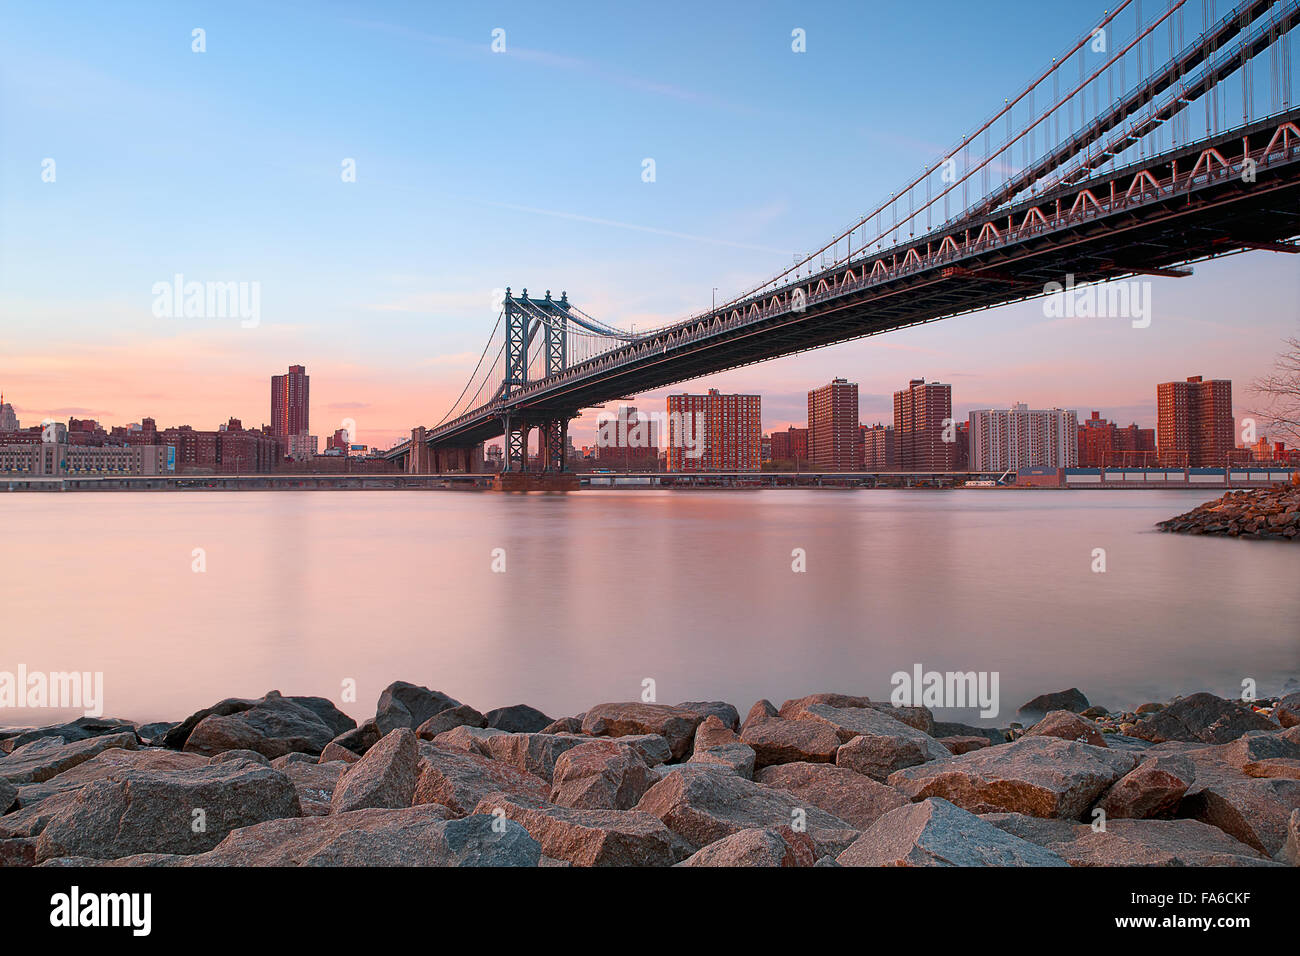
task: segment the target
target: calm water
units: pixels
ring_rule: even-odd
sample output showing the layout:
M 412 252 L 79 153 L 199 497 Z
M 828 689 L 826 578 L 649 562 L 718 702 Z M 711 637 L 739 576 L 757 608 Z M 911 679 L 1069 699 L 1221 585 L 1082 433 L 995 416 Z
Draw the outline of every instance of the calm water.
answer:
M 1265 695 L 1300 674 L 1300 546 L 1159 534 L 1151 526 L 1206 499 L 1205 492 L 790 491 L 660 492 L 647 490 L 523 496 L 446 492 L 0 494 L 0 670 L 103 671 L 107 714 L 142 720 L 176 719 L 226 696 L 259 696 L 268 689 L 338 698 L 344 679 L 356 680 L 359 702 L 340 705 L 355 718 L 370 716 L 381 688 L 396 678 L 427 684 L 482 709 L 524 701 L 560 717 L 602 700 L 638 698 L 645 678 L 655 679 L 660 702 L 724 698 L 745 711 L 754 700 L 833 690 L 888 699 L 890 674 L 909 669 L 1000 671 L 1003 725 L 1021 702 L 1038 693 L 1078 685 L 1094 703 L 1121 707 L 1203 689 L 1234 696 L 1250 676 Z M 0 712 L 0 724 L 47 722 L 63 714 Z M 1093 548 L 1106 549 L 1107 573 L 1092 572 Z M 807 573 L 790 570 L 795 547 L 806 550 Z M 495 548 L 505 549 L 506 573 L 491 571 Z M 196 547 L 206 553 L 206 572 L 192 571 Z M 941 715 L 977 723 L 973 711 Z

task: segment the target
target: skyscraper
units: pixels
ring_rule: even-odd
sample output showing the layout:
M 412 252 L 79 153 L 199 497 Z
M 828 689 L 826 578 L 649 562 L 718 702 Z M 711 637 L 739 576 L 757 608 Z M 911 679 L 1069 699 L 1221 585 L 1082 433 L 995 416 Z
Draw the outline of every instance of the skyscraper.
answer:
M 955 425 L 952 421 L 951 385 L 927 382 L 922 378 L 910 380 L 908 389 L 894 392 L 894 430 L 900 471 L 952 471 L 954 457 Z M 946 427 L 951 429 L 950 440 L 944 441 Z
M 1231 380 L 1203 381 L 1201 376 L 1193 376 L 1182 382 L 1159 383 L 1157 387 L 1157 445 L 1161 464 L 1194 467 L 1221 467 L 1227 465 L 1234 446 L 1235 426 L 1232 410 Z
M 716 389 L 709 389 L 707 394 L 681 394 L 668 396 L 669 429 L 668 442 L 668 471 L 758 471 L 760 467 L 761 427 L 761 400 L 759 395 L 722 394 Z M 681 432 L 688 429 L 691 435 L 702 435 L 702 447 L 693 454 Z
M 808 392 L 808 407 L 809 457 L 813 468 L 824 471 L 851 470 L 857 466 L 858 434 L 858 385 L 837 377 L 831 383 Z
M 271 415 L 272 431 L 275 436 L 285 440 L 286 447 L 288 437 L 309 433 L 309 378 L 303 365 L 289 366 L 287 374 L 271 376 Z

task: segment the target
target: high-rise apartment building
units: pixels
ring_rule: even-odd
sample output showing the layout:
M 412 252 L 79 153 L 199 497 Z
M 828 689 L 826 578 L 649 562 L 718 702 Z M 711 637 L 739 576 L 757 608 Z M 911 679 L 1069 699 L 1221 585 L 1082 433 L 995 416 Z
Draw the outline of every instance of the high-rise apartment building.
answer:
M 289 436 L 304 435 L 309 432 L 309 378 L 303 365 L 289 366 L 287 374 L 271 376 L 271 424 L 273 434 L 287 443 Z
M 808 449 L 810 462 L 814 469 L 825 471 L 852 470 L 858 465 L 858 385 L 837 377 L 831 383 L 808 392 Z
M 923 378 L 911 380 L 907 389 L 894 392 L 894 431 L 900 470 L 936 472 L 952 470 L 954 458 L 955 424 L 952 420 L 951 385 L 939 383 L 926 383 Z
M 976 471 L 1035 468 L 1067 468 L 1078 467 L 1078 425 L 1076 412 L 1058 409 L 1042 410 L 1029 409 L 1026 404 L 1017 404 L 1006 410 L 973 410 L 969 417 L 969 453 L 971 470 Z
M 758 471 L 760 467 L 761 433 L 761 400 L 759 395 L 722 394 L 716 389 L 709 389 L 707 394 L 681 394 L 668 396 L 668 471 Z M 698 436 L 700 447 L 691 447 Z
M 1119 427 L 1107 420 L 1100 418 L 1099 412 L 1093 410 L 1089 418 L 1078 424 L 1078 466 L 1086 468 L 1107 467 L 1148 467 L 1156 464 L 1156 442 L 1154 429 L 1141 429 L 1134 423 L 1126 427 Z
M 1232 410 L 1231 380 L 1203 381 L 1202 376 L 1193 376 L 1182 382 L 1159 383 L 1157 387 L 1157 443 L 1160 462 L 1165 465 L 1196 467 L 1221 467 L 1227 464 L 1234 448 L 1235 425 Z
M 877 422 L 874 426 L 862 426 L 863 463 L 862 468 L 866 471 L 891 471 L 898 468 L 897 453 L 894 427 Z

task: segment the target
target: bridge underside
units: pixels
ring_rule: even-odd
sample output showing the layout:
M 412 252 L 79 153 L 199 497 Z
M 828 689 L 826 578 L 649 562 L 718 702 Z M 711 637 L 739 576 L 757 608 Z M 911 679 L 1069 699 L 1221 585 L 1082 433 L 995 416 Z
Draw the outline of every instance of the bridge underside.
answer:
M 1136 275 L 1175 275 L 1174 266 L 1254 248 L 1297 251 L 1284 242 L 1300 235 L 1300 110 L 1294 109 L 1278 117 L 1079 183 L 1065 186 L 991 214 L 958 223 L 882 252 L 871 252 L 789 288 L 804 308 L 774 308 L 783 292 L 761 295 L 682 325 L 681 337 L 628 346 L 629 352 L 587 374 L 563 374 L 533 384 L 524 393 L 476 411 L 426 437 L 431 446 L 470 446 L 504 434 L 517 444 L 521 429 L 544 428 L 543 460 L 562 469 L 567 423 L 581 409 L 622 397 L 789 354 L 1044 295 L 1049 283 L 1089 283 Z M 1248 176 L 1247 166 L 1265 153 L 1270 158 Z M 704 323 L 707 334 L 693 334 Z

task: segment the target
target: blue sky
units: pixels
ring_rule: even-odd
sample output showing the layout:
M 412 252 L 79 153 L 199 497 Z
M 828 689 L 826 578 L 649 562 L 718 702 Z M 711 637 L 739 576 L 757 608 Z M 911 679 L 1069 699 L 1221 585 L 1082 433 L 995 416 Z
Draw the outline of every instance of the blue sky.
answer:
M 565 290 L 586 312 L 619 325 L 669 322 L 771 276 L 848 225 L 993 110 L 1101 16 L 1102 5 L 990 0 L 986 3 L 442 4 L 420 3 L 0 3 L 0 386 L 25 422 L 71 414 L 211 427 L 233 414 L 255 425 L 269 419 L 267 377 L 299 362 L 312 373 L 313 431 L 327 435 L 342 417 L 355 418 L 361 439 L 384 444 L 414 424 L 438 421 L 467 378 L 494 321 L 493 289 Z M 840 374 L 860 383 L 864 420 L 887 416 L 889 393 L 915 375 L 952 382 L 957 410 L 1027 400 L 1153 424 L 1155 382 L 1197 374 L 1235 379 L 1240 414 L 1248 381 L 1266 370 L 1283 336 L 1297 332 L 1300 274 L 1292 256 L 1254 253 L 1200 266 L 1193 280 L 1153 279 L 1153 326 L 1134 331 L 1126 320 L 1052 321 L 1034 302 L 742 369 L 697 384 L 763 393 L 766 427 L 802 422 L 805 390 Z M 261 287 L 261 322 L 155 317 L 151 286 L 178 273 L 199 281 L 258 281 Z M 791 52 L 793 28 L 806 30 L 807 53 Z M 340 180 L 343 159 L 356 159 L 356 183 Z M 490 51 L 493 29 L 505 29 L 506 53 Z M 192 29 L 205 30 L 206 53 L 191 52 Z M 656 182 L 642 182 L 642 159 L 655 159 Z M 43 159 L 56 160 L 56 182 L 41 181 Z

